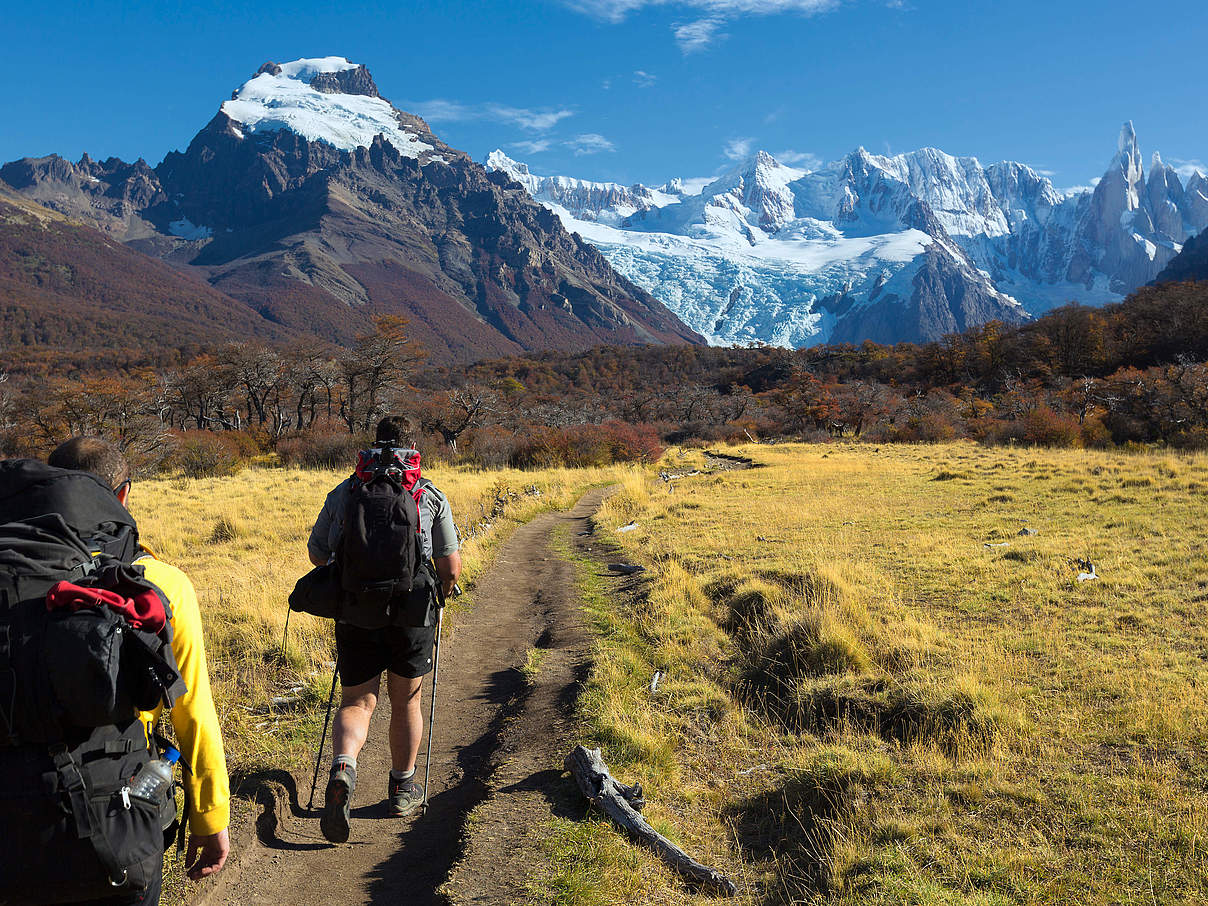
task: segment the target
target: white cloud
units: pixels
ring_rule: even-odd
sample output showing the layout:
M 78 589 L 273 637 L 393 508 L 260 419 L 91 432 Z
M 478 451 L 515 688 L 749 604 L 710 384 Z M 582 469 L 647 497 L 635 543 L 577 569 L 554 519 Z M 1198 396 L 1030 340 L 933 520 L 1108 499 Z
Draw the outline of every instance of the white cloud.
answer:
M 510 146 L 525 154 L 535 154 L 544 152 L 550 149 L 552 142 L 547 139 L 540 139 L 531 141 L 519 141 L 511 143 Z
M 1101 181 L 1101 177 L 1095 177 L 1090 180 L 1088 184 L 1072 186 L 1066 188 L 1058 189 L 1063 195 L 1068 196 L 1092 192 Z
M 728 16 L 751 15 L 766 15 L 780 13 L 795 13 L 808 15 L 828 10 L 838 5 L 841 0 L 568 0 L 568 5 L 581 12 L 609 22 L 621 22 L 632 12 L 651 6 L 675 6 L 700 10 L 710 15 Z
M 680 180 L 683 187 L 683 194 L 689 196 L 700 195 L 705 188 L 717 180 L 717 176 L 705 176 L 707 177 L 684 178 Z
M 762 16 L 778 14 L 792 14 L 809 16 L 829 11 L 839 6 L 845 0 L 564 0 L 571 8 L 606 22 L 615 24 L 624 21 L 630 13 L 649 7 L 672 7 L 696 12 L 700 18 L 673 26 L 674 37 L 684 54 L 699 52 L 723 40 L 728 35 L 720 29 L 729 21 L 744 16 Z M 902 8 L 901 0 L 887 0 L 889 8 Z
M 567 6 L 599 19 L 615 23 L 621 22 L 631 12 L 648 4 L 649 0 L 568 0 Z
M 1035 171 L 1042 176 L 1051 179 L 1057 175 L 1056 171 L 1050 169 L 1044 168 L 1040 168 Z
M 404 109 L 414 110 L 425 119 L 434 123 L 484 119 L 516 126 L 529 131 L 546 132 L 563 119 L 573 115 L 573 111 L 564 108 L 535 110 L 494 103 L 471 105 L 443 99 L 433 99 L 426 101 L 404 103 Z
M 1203 175 L 1208 173 L 1208 166 L 1197 159 L 1185 159 L 1171 158 L 1169 162 L 1184 183 L 1185 183 L 1197 172 Z
M 572 110 L 564 109 L 538 111 L 495 104 L 490 104 L 485 108 L 488 118 L 516 125 L 522 128 L 537 131 L 546 131 L 552 128 L 561 120 L 573 115 Z
M 440 99 L 433 99 L 428 101 L 416 102 L 404 102 L 405 108 L 414 111 L 419 115 L 430 122 L 445 122 L 460 121 L 473 118 L 474 113 L 473 109 L 457 102 Z
M 634 84 L 641 88 L 647 88 L 653 86 L 657 80 L 657 76 L 642 70 L 635 70 L 633 73 L 633 80 Z
M 723 153 L 728 159 L 736 161 L 742 161 L 749 157 L 755 141 L 753 138 L 737 138 L 728 141 L 723 149 Z
M 681 50 L 685 55 L 701 51 L 729 36 L 720 30 L 724 20 L 715 17 L 711 17 L 680 25 L 675 26 L 673 32 L 676 40 Z
M 785 150 L 771 155 L 777 160 L 787 165 L 813 171 L 821 166 L 823 162 L 821 158 L 811 152 L 802 152 L 791 150 Z
M 587 155 L 605 152 L 612 152 L 616 150 L 614 144 L 604 136 L 594 133 L 580 134 L 565 142 L 565 146 L 571 149 L 576 156 Z

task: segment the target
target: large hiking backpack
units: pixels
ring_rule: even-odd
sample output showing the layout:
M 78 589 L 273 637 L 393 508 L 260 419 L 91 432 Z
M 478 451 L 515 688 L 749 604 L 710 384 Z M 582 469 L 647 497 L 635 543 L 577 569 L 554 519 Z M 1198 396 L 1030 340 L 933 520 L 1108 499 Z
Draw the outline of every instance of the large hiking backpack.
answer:
M 340 619 L 371 630 L 390 625 L 427 625 L 429 604 L 435 583 L 423 553 L 422 531 L 419 507 L 426 485 L 420 478 L 419 452 L 385 446 L 361 452 L 343 513 L 343 529 L 335 554 L 342 589 L 347 593 Z
M 169 604 L 132 561 L 138 551 L 136 523 L 103 482 L 87 473 L 58 470 L 31 460 L 0 461 L 0 834 L 0 904 L 62 903 L 141 892 L 161 872 L 165 827 L 175 810 L 175 802 L 146 800 L 130 794 L 129 781 L 153 756 L 138 711 L 170 704 L 185 691 L 171 648 Z

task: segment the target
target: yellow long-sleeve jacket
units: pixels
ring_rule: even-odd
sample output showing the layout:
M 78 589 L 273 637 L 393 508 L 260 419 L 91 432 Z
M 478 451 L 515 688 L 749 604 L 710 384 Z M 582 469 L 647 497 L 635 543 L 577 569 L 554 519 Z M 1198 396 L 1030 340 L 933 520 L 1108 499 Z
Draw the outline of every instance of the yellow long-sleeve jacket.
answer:
M 229 822 L 229 783 L 221 733 L 210 687 L 199 608 L 194 587 L 186 575 L 175 567 L 156 559 L 148 550 L 136 562 L 143 567 L 146 578 L 157 586 L 169 600 L 172 613 L 173 651 L 188 691 L 176 701 L 170 712 L 170 717 L 181 752 L 181 759 L 192 771 L 185 771 L 185 786 L 190 808 L 189 829 L 193 835 L 210 835 L 225 829 Z M 141 713 L 140 717 L 150 732 L 162 710 L 162 705 L 154 711 Z

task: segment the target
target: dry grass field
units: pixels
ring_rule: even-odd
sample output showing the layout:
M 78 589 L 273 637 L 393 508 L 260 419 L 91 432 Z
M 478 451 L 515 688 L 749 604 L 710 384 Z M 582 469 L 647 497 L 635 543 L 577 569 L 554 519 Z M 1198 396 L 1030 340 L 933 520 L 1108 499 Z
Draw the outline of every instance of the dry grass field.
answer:
M 582 702 L 586 740 L 602 745 L 619 779 L 645 782 L 652 822 L 702 860 L 722 867 L 745 885 L 750 903 L 1208 903 L 1208 563 L 1205 558 L 1207 457 L 955 446 L 754 446 L 728 451 L 753 457 L 756 467 L 663 481 L 635 473 L 604 507 L 598 532 L 650 571 L 643 590 L 618 604 L 597 567 L 584 562 L 581 574 L 600 636 L 596 668 Z M 532 887 L 534 900 L 565 903 L 677 903 L 697 900 L 644 854 L 635 854 L 607 826 L 551 821 L 551 861 Z M 677 474 L 708 467 L 701 453 L 670 452 L 659 467 Z M 664 675 L 653 695 L 648 686 L 656 669 Z
M 581 701 L 584 741 L 601 746 L 619 779 L 645 783 L 652 823 L 702 861 L 716 864 L 741 883 L 744 903 L 1208 903 L 1208 573 L 1205 556 L 1207 456 L 954 446 L 751 446 L 727 451 L 754 458 L 754 469 L 717 471 L 700 451 L 670 451 L 657 468 L 487 473 L 436 467 L 429 476 L 450 495 L 460 528 L 475 527 L 465 547 L 469 591 L 507 528 L 545 508 L 567 506 L 590 484 L 620 484 L 599 515 L 597 538 L 648 570 L 629 595 L 592 560 L 579 563 L 588 614 L 598 633 L 595 666 Z M 287 654 L 280 651 L 287 593 L 306 568 L 305 539 L 325 493 L 342 474 L 265 468 L 227 479 L 170 479 L 136 483 L 132 503 L 148 545 L 190 574 L 199 590 L 217 699 L 234 776 L 304 764 L 312 755 L 333 658 L 329 622 L 294 614 Z M 531 901 L 567 904 L 704 902 L 598 819 L 550 818 L 547 864 L 535 866 Z M 689 473 L 703 473 L 663 482 L 656 472 Z

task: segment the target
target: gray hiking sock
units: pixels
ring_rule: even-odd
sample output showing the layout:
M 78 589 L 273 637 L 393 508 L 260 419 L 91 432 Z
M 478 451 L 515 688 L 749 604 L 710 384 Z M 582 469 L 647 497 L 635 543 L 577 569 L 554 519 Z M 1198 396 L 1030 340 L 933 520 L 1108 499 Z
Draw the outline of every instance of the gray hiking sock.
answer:
M 390 776 L 392 780 L 401 781 L 411 780 L 415 774 L 415 767 L 408 771 L 402 771 L 394 769 L 390 770 Z
M 337 755 L 333 758 L 332 767 L 332 771 L 336 771 L 340 769 L 341 763 L 346 764 L 352 771 L 355 774 L 357 767 L 357 761 L 356 757 L 349 755 Z

